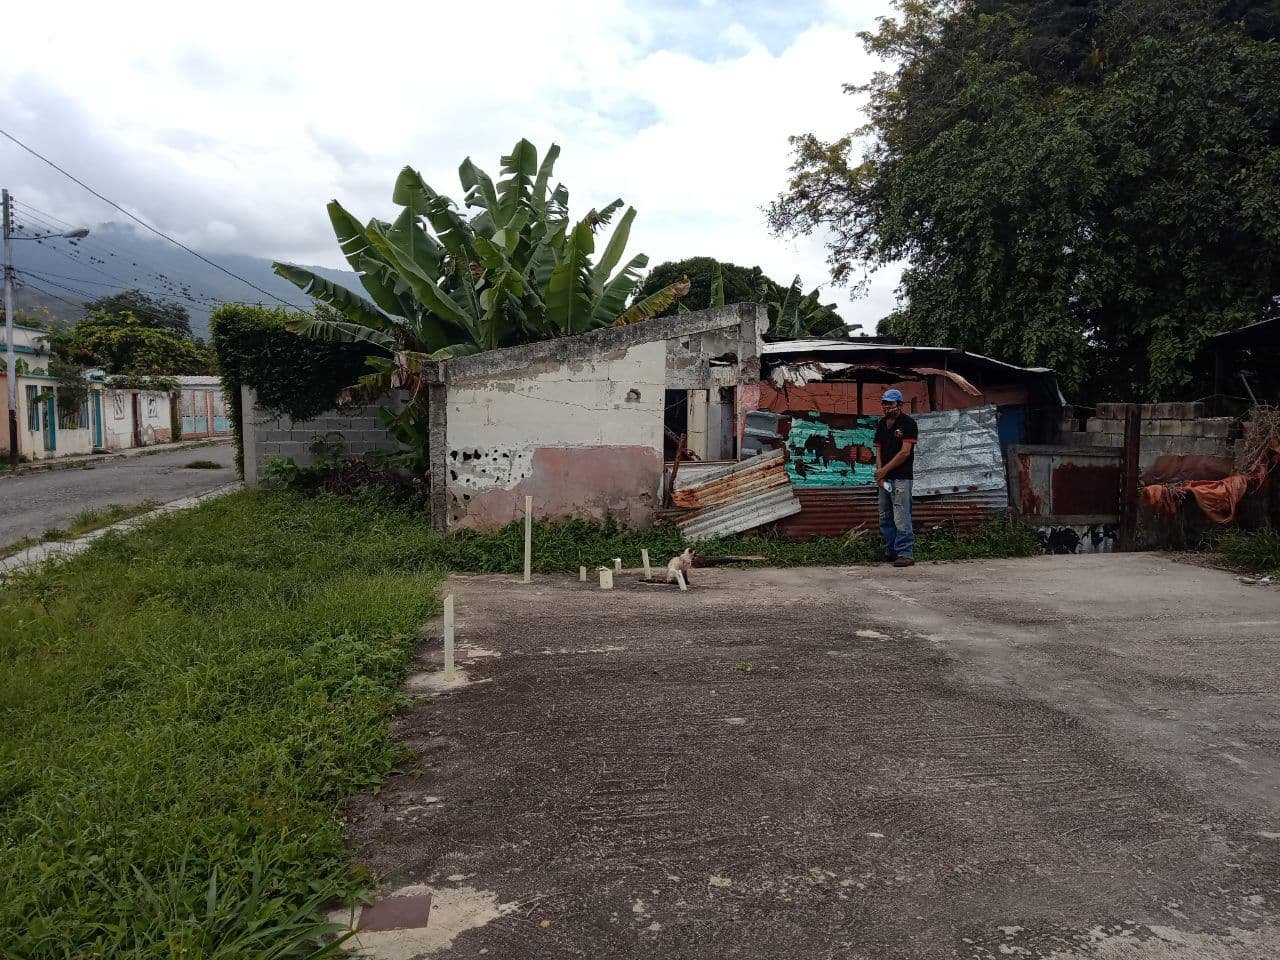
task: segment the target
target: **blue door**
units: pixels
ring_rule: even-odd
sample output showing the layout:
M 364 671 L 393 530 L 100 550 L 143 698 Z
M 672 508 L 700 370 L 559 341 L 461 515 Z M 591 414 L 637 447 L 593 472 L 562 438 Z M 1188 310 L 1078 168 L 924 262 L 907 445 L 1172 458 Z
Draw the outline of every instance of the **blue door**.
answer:
M 95 391 L 92 396 L 92 411 L 93 445 L 94 449 L 102 449 L 104 445 L 103 429 L 102 400 L 101 392 Z
M 43 405 L 43 429 L 45 450 L 51 452 L 56 450 L 57 426 L 56 400 L 51 395 Z

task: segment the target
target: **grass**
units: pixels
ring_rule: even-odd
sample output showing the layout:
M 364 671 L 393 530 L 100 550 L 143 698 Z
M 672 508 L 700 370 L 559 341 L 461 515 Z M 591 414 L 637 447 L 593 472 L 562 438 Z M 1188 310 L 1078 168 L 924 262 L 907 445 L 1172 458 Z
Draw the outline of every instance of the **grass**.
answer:
M 437 574 L 429 564 L 405 559 L 422 538 L 396 511 L 353 501 L 312 501 L 243 493 L 155 520 L 134 531 L 108 533 L 84 552 L 40 571 L 14 576 L 0 591 L 0 921 L 6 958 L 319 956 L 320 906 L 328 897 L 352 897 L 367 880 L 347 860 L 338 812 L 344 797 L 381 782 L 397 757 L 386 734 L 419 625 L 435 606 Z
M 1234 531 L 1223 534 L 1216 543 L 1215 550 L 1226 564 L 1237 569 L 1258 573 L 1280 576 L 1280 535 L 1272 531 L 1240 532 Z
M 190 462 L 185 465 L 185 469 L 223 469 L 223 465 L 215 461 L 207 459 L 199 459 Z
M 320 911 L 327 901 L 356 897 L 370 880 L 348 858 L 340 819 L 344 798 L 379 784 L 400 756 L 387 735 L 420 623 L 436 609 L 439 579 L 447 570 L 514 573 L 522 569 L 522 530 L 518 524 L 494 533 L 441 537 L 431 532 L 425 513 L 380 500 L 241 492 L 101 538 L 82 553 L 37 571 L 15 575 L 0 588 L 0 921 L 6 958 L 317 958 L 334 949 Z M 533 567 L 542 572 L 569 571 L 619 555 L 636 564 L 643 546 L 660 565 L 683 545 L 671 527 L 624 533 L 609 524 L 537 524 Z M 873 561 L 881 550 L 877 535 L 797 543 L 747 535 L 702 545 L 706 553 L 764 554 L 776 565 Z M 1034 532 L 1001 522 L 964 537 L 939 531 L 920 539 L 922 560 L 1037 553 Z
M 160 506 L 156 501 L 146 500 L 134 505 L 122 505 L 114 504 L 100 510 L 86 510 L 76 516 L 66 528 L 50 528 L 38 537 L 26 537 L 0 549 L 0 558 L 11 556 L 41 543 L 56 542 L 76 539 L 95 530 L 150 512 Z
M 535 572 L 576 572 L 580 565 L 595 566 L 620 556 L 629 567 L 639 565 L 641 548 L 647 548 L 653 564 L 660 566 L 686 546 L 676 528 L 667 526 L 624 532 L 610 525 L 571 521 L 553 524 L 534 523 L 531 565 Z M 817 538 L 803 542 L 762 535 L 738 535 L 696 544 L 702 554 L 765 556 L 767 565 L 786 567 L 813 565 L 840 565 L 877 562 L 884 548 L 877 531 L 869 531 L 858 537 Z M 425 552 L 417 555 L 456 571 L 478 573 L 514 573 L 523 569 L 523 527 L 518 523 L 499 531 L 485 534 L 463 533 L 422 543 L 417 549 Z M 1027 527 L 994 520 L 972 532 L 962 534 L 946 529 L 921 533 L 914 552 L 917 560 L 955 560 L 1034 555 L 1042 552 L 1035 532 Z

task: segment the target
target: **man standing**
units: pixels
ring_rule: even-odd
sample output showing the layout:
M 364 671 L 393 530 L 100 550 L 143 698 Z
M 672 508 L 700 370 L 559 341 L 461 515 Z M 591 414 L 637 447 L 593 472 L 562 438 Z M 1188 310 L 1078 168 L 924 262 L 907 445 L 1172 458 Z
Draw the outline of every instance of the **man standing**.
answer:
M 880 529 L 886 545 L 884 562 L 893 562 L 895 567 L 908 567 L 914 564 L 913 554 L 914 538 L 911 516 L 911 496 L 913 473 L 914 450 L 918 437 L 918 428 L 915 420 L 902 412 L 903 396 L 898 389 L 889 389 L 882 395 L 883 417 L 877 422 L 874 441 L 877 455 L 875 478 L 878 490 Z

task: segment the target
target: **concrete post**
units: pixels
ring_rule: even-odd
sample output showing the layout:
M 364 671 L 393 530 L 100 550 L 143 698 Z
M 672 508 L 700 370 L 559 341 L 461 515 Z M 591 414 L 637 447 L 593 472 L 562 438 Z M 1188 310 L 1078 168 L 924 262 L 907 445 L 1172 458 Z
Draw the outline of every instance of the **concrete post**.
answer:
M 532 512 L 533 496 L 525 496 L 524 552 L 524 564 L 523 583 L 531 583 L 531 544 Z
M 651 580 L 652 577 L 649 554 L 647 548 L 642 548 L 641 553 L 645 580 Z
M 455 620 L 454 597 L 451 593 L 444 600 L 444 676 L 446 681 L 453 681 L 455 674 L 454 650 L 455 642 Z

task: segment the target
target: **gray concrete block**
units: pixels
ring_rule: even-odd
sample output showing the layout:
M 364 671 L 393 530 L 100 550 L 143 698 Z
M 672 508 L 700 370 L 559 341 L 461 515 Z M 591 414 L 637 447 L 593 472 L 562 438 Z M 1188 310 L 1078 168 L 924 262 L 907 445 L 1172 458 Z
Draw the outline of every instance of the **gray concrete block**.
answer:
M 1097 405 L 1095 414 L 1098 419 L 1123 421 L 1127 416 L 1128 404 L 1124 403 L 1101 403 Z
M 1231 457 L 1233 453 L 1233 445 L 1225 439 L 1213 438 L 1198 438 L 1192 441 L 1193 445 L 1190 452 L 1198 455 L 1224 457 Z

